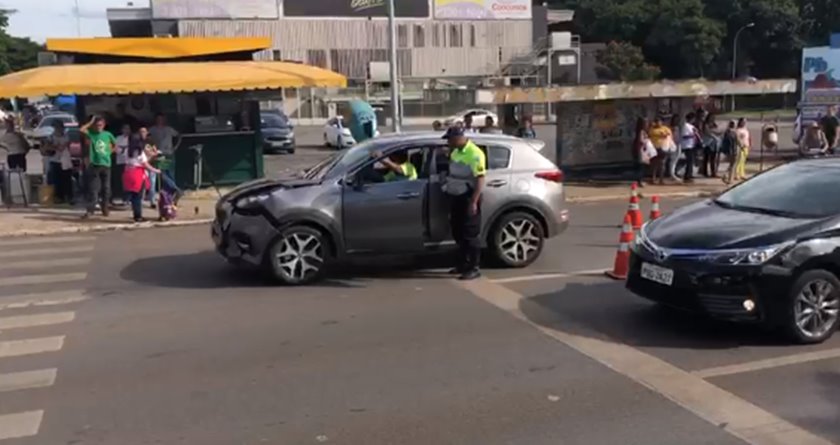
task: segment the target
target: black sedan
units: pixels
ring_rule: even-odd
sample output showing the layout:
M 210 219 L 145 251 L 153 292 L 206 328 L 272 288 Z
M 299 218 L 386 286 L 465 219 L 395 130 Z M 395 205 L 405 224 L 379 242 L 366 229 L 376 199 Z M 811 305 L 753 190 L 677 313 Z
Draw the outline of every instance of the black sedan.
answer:
M 644 226 L 632 248 L 627 288 L 638 295 L 668 306 L 700 312 L 719 319 L 756 322 L 784 330 L 798 343 L 820 343 L 837 331 L 840 303 L 840 159 L 825 158 L 799 161 L 775 168 L 734 187 L 716 198 L 690 205 Z

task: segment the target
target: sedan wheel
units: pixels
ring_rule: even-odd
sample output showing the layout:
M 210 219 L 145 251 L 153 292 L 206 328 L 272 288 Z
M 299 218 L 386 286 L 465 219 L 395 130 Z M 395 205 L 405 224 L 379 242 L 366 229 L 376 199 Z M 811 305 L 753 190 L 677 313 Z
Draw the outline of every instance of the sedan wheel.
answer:
M 796 341 L 803 343 L 819 343 L 825 341 L 837 330 L 840 311 L 840 283 L 836 277 L 829 272 L 821 270 L 812 270 L 801 275 L 792 288 L 789 328 Z
M 494 244 L 493 249 L 495 258 L 505 266 L 517 268 L 525 267 L 533 263 L 539 256 L 543 248 L 545 238 L 541 224 L 532 215 L 525 213 L 511 213 L 501 218 L 497 225 L 493 236 Z
M 301 285 L 315 281 L 321 277 L 326 265 L 327 252 L 322 235 L 318 230 L 303 226 L 287 228 L 275 243 L 270 252 L 271 270 L 276 278 L 286 284 L 295 285 Z

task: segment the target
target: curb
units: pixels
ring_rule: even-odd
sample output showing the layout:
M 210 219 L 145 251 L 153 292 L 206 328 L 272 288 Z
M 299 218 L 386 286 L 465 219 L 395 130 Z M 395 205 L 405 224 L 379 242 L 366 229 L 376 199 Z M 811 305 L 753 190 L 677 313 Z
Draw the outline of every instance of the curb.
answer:
M 0 238 L 27 236 L 44 236 L 66 234 L 119 231 L 129 231 L 155 228 L 182 227 L 208 224 L 212 222 L 213 218 L 177 221 L 157 222 L 114 224 L 102 224 L 47 230 L 21 230 L 4 233 L 0 233 Z
M 639 198 L 647 198 L 655 195 L 664 198 L 704 198 L 713 196 L 718 192 L 705 190 L 706 191 L 678 192 L 654 193 L 647 194 L 645 193 L 639 193 Z M 574 203 L 585 203 L 609 201 L 626 199 L 630 195 L 624 194 L 617 194 L 615 195 L 609 195 L 586 197 L 568 197 L 565 202 Z

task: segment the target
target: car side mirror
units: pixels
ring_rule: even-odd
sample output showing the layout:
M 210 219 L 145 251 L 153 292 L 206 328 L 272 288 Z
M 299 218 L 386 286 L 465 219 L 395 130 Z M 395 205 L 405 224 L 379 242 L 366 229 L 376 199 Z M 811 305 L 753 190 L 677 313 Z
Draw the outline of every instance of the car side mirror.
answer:
M 360 191 L 364 188 L 364 184 L 357 175 L 349 175 L 344 178 L 343 182 L 345 186 L 349 187 L 354 190 Z

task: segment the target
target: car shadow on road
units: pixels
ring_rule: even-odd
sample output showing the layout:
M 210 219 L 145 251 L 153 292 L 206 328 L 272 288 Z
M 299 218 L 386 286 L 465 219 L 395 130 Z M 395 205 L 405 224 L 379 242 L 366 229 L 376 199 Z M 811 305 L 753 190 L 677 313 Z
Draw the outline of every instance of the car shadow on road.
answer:
M 570 334 L 622 343 L 635 347 L 671 348 L 709 350 L 728 349 L 746 346 L 775 346 L 787 344 L 782 337 L 757 326 L 720 322 L 697 314 L 669 309 L 636 297 L 624 289 L 622 283 L 603 281 L 584 283 L 571 282 L 558 291 L 523 299 L 520 303 L 520 309 L 529 320 L 540 325 Z
M 120 276 L 123 280 L 156 287 L 188 289 L 252 288 L 282 286 L 267 273 L 254 267 L 243 266 L 239 267 L 226 263 L 216 252 L 210 250 L 197 253 L 141 258 L 131 263 L 120 271 Z M 445 271 L 437 272 L 427 270 L 440 264 L 441 260 L 425 258 L 408 258 L 389 261 L 375 260 L 359 260 L 332 266 L 323 280 L 313 284 L 322 287 L 351 288 L 365 286 L 372 280 L 429 279 L 452 278 Z

